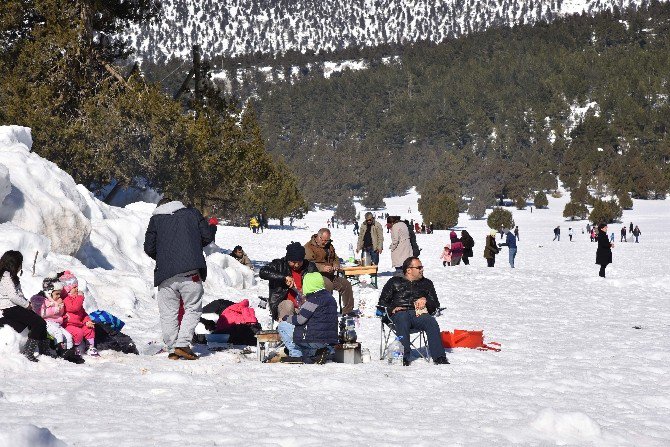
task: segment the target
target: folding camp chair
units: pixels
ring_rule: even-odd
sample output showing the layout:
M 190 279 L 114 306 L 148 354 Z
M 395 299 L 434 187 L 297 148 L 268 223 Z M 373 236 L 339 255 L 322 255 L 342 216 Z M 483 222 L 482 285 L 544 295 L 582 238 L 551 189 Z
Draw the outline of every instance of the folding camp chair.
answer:
M 377 306 L 376 316 L 380 317 L 381 323 L 380 354 L 380 359 L 383 359 L 386 350 L 388 346 L 391 335 L 397 336 L 394 324 L 386 307 L 382 306 Z M 430 354 L 428 349 L 427 338 L 424 331 L 416 330 L 412 330 L 410 333 L 410 347 L 417 352 L 420 357 L 426 361 L 430 361 Z M 421 352 L 425 350 L 425 354 Z M 418 342 L 418 347 L 416 346 Z

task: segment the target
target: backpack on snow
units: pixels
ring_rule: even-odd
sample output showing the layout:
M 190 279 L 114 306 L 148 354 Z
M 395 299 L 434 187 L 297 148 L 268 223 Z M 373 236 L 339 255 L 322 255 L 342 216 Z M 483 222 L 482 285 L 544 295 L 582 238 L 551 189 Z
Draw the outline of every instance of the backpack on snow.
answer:
M 418 245 L 416 240 L 416 236 L 414 231 L 412 227 L 409 222 L 410 221 L 405 220 L 404 222 L 407 226 L 408 227 L 409 237 L 412 249 L 413 255 L 413 257 L 418 257 L 420 256 L 421 250 Z

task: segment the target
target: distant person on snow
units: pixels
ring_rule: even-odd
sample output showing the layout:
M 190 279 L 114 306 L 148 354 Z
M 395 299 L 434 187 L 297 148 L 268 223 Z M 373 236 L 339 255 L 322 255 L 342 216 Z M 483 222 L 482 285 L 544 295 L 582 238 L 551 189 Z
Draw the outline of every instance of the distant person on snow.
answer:
M 367 212 L 365 215 L 365 221 L 361 224 L 357 245 L 356 253 L 361 251 L 369 253 L 371 261 L 375 265 L 379 265 L 379 257 L 383 250 L 384 234 L 382 225 L 376 220 L 371 212 Z
M 631 221 L 629 227 L 629 231 L 632 235 L 634 228 L 634 226 L 632 222 Z
M 462 242 L 459 240 L 455 231 L 450 231 L 450 251 L 451 261 L 450 265 L 453 266 L 459 265 L 463 254 L 464 248 Z
M 236 245 L 230 255 L 237 260 L 240 264 L 244 265 L 254 271 L 253 265 L 248 257 L 240 245 Z
M 403 276 L 394 276 L 385 284 L 380 295 L 378 305 L 384 307 L 394 324 L 397 336 L 402 337 L 401 342 L 404 348 L 403 365 L 408 367 L 410 363 L 411 346 L 409 338 L 412 330 L 425 331 L 427 338 L 430 355 L 432 356 L 434 364 L 449 364 L 441 341 L 439 324 L 433 316 L 440 306 L 439 300 L 436 294 L 433 282 L 423 276 L 423 265 L 418 257 L 409 257 L 402 264 Z
M 449 265 L 451 265 L 451 252 L 450 245 L 445 245 L 442 253 L 440 257 L 441 262 L 442 260 L 443 267 L 445 267 Z
M 621 235 L 620 242 L 627 242 L 627 233 L 626 228 L 624 225 L 621 229 L 620 233 Z
M 612 242 L 613 243 L 615 239 L 615 233 L 613 232 L 611 232 L 610 237 L 610 242 Z
M 572 228 L 570 227 L 568 230 L 569 241 L 572 242 L 574 233 Z
M 474 240 L 471 236 L 466 230 L 461 231 L 461 242 L 463 245 L 463 255 L 462 260 L 465 265 L 469 265 L 469 258 L 473 256 L 473 248 L 475 244 Z
M 355 235 L 359 235 L 359 225 L 357 220 L 355 220 L 353 226 L 353 234 Z
M 560 243 L 560 226 L 556 226 L 554 230 L 554 237 L 552 241 L 556 241 L 557 239 Z
M 302 303 L 303 278 L 307 273 L 318 272 L 316 265 L 309 261 L 305 260 L 305 248 L 298 242 L 291 242 L 286 248 L 286 255 L 282 258 L 275 259 L 261 269 L 259 273 L 260 278 L 269 281 L 269 296 L 268 301 L 271 315 L 274 320 L 281 321 L 287 315 L 293 315 Z
M 303 287 L 304 301 L 296 313 L 284 315 L 278 326 L 278 332 L 288 351 L 288 356 L 281 359 L 281 363 L 312 363 L 323 364 L 331 350 L 329 346 L 338 343 L 338 327 L 337 304 L 331 292 L 325 289 L 324 278 L 318 271 L 305 274 L 303 281 Z
M 641 234 L 641 232 L 638 226 L 636 225 L 632 233 L 635 238 L 635 243 L 639 243 L 639 241 L 638 239 Z
M 509 229 L 505 229 L 506 238 L 506 242 L 498 245 L 500 246 L 498 247 L 507 246 L 509 251 L 509 263 L 511 268 L 515 268 L 515 257 L 517 253 L 517 241 L 514 235 Z
M 214 217 L 207 222 L 197 209 L 185 206 L 182 202 L 165 197 L 160 201 L 151 218 L 145 235 L 144 250 L 147 255 L 156 260 L 156 267 L 154 271 L 154 286 L 158 287 L 157 298 L 163 339 L 168 350 L 168 358 L 172 360 L 198 360 L 197 356 L 189 346 L 202 312 L 203 283 L 207 275 L 207 267 L 202 249 L 214 241 L 218 222 Z M 180 326 L 178 317 L 181 300 L 183 303 L 184 313 Z
M 520 240 L 519 235 L 519 228 L 517 225 L 514 230 L 514 236 L 516 237 L 517 241 Z
M 615 245 L 609 241 L 607 234 L 607 224 L 603 223 L 598 226 L 598 232 L 597 241 L 598 243 L 596 257 L 596 264 L 600 265 L 599 276 L 605 278 L 605 269 L 612 261 L 612 249 Z
M 484 252 L 484 256 L 487 261 L 487 267 L 494 267 L 495 263 L 495 256 L 499 253 L 499 249 L 495 241 L 495 237 L 497 233 L 496 229 L 491 229 L 489 234 L 486 238 L 485 248 Z
M 405 222 L 401 221 L 399 216 L 390 216 L 387 220 L 387 228 L 389 228 L 391 232 L 391 243 L 390 247 L 392 260 L 392 265 L 395 269 L 396 275 L 402 274 L 402 267 L 404 260 L 405 260 L 413 255 L 413 251 L 410 239 L 409 230 L 408 226 Z
M 351 313 L 354 309 L 354 301 L 352 285 L 346 278 L 336 275 L 341 266 L 332 242 L 330 229 L 322 228 L 304 245 L 305 249 L 305 259 L 314 263 L 324 277 L 325 287 L 329 290 L 338 290 L 342 299 L 342 316 Z
M 19 334 L 29 327 L 28 339 L 21 352 L 27 359 L 33 362 L 39 361 L 34 355 L 36 350 L 41 354 L 47 354 L 49 350 L 49 343 L 47 339 L 47 326 L 45 320 L 31 310 L 29 301 L 24 297 L 19 278 L 22 272 L 23 255 L 17 251 L 11 250 L 4 253 L 0 259 L 0 326 L 6 324 L 12 327 Z

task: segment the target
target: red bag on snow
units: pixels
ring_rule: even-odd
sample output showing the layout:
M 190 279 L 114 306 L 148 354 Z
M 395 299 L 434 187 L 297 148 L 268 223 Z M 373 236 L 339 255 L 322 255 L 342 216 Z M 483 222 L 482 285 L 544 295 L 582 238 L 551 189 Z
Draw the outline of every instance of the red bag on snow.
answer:
M 445 348 L 459 348 L 457 347 L 485 350 L 493 350 L 497 352 L 501 350 L 499 347 L 501 343 L 493 342 L 488 345 L 484 343 L 483 331 L 472 331 L 455 329 L 453 333 L 446 331 L 442 331 L 441 334 L 442 343 Z M 489 345 L 495 345 L 496 347 Z

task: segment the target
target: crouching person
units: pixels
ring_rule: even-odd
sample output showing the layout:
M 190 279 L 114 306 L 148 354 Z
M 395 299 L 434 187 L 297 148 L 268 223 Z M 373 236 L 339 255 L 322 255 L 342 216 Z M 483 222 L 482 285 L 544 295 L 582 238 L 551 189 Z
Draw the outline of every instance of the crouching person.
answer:
M 337 304 L 332 294 L 325 289 L 323 277 L 319 272 L 305 274 L 303 281 L 303 290 L 305 301 L 295 315 L 288 315 L 279 323 L 278 331 L 290 355 L 281 359 L 282 363 L 314 363 L 323 364 L 331 350 L 329 345 L 336 344 L 338 340 L 338 327 Z
M 410 338 L 410 331 L 415 330 L 425 331 L 427 338 L 429 350 L 435 364 L 448 364 L 441 338 L 439 325 L 433 315 L 440 306 L 433 283 L 423 276 L 423 265 L 418 257 L 409 257 L 403 262 L 402 267 L 403 276 L 395 276 L 388 281 L 381 292 L 378 304 L 386 308 L 394 324 L 396 333 L 401 339 L 404 350 L 403 365 L 408 366 L 411 351 Z

